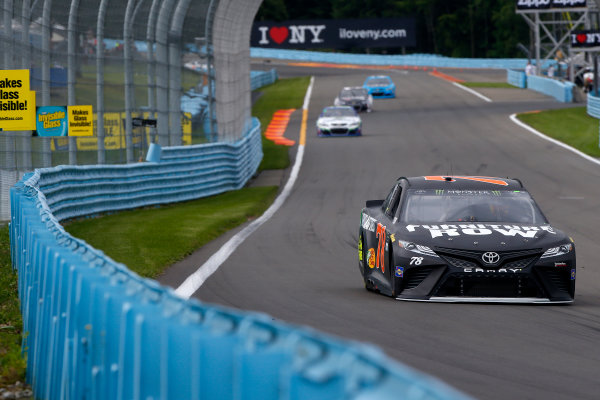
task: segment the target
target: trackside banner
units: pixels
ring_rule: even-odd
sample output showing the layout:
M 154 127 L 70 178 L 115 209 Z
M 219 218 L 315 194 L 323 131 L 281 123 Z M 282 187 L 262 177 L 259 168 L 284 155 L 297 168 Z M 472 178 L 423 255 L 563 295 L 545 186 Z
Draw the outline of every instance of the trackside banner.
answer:
M 31 130 L 35 129 L 35 121 L 36 99 L 35 92 L 30 90 L 30 74 L 28 69 L 23 70 L 0 70 L 0 128 L 5 131 L 18 130 Z
M 278 22 L 263 21 L 254 23 L 251 35 L 251 46 L 266 48 L 303 49 L 319 48 L 340 49 L 355 47 L 363 48 L 386 47 L 409 47 L 416 46 L 416 20 L 410 16 L 402 18 L 362 19 L 314 20 L 302 20 Z
M 600 47 L 600 30 L 583 30 L 581 31 L 574 31 L 570 34 L 571 38 L 571 48 L 581 48 Z
M 587 5 L 585 0 L 517 0 L 517 10 L 529 10 L 552 9 L 579 8 L 585 8 Z

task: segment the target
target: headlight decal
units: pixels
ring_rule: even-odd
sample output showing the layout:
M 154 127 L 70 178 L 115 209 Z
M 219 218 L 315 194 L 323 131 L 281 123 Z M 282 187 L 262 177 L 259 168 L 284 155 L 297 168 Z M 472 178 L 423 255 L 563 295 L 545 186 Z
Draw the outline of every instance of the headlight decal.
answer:
M 554 257 L 563 255 L 568 253 L 572 251 L 573 247 L 572 243 L 568 243 L 562 245 L 550 248 L 545 251 L 541 257 L 542 258 Z
M 433 257 L 439 257 L 432 249 L 426 246 L 417 244 L 410 242 L 399 240 L 398 239 L 398 244 L 403 248 L 408 251 Z

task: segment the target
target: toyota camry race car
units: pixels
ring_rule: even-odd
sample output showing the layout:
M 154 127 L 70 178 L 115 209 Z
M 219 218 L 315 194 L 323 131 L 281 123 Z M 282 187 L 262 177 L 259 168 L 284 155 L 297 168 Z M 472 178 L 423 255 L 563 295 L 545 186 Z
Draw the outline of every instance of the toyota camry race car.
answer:
M 382 98 L 395 98 L 395 93 L 396 89 L 395 85 L 392 80 L 389 76 L 370 76 L 366 78 L 363 86 L 373 97 Z
M 354 109 L 354 108 L 347 106 L 331 106 L 323 109 L 323 110 L 316 123 L 317 132 L 318 136 L 360 136 L 362 133 L 362 121 Z
M 538 206 L 519 180 L 484 177 L 458 176 L 424 176 L 398 179 L 385 200 L 369 200 L 362 211 L 358 239 L 359 266 L 366 288 L 401 300 L 460 302 L 554 303 L 572 303 L 574 298 L 576 270 L 575 248 L 572 239 L 550 225 Z
M 368 92 L 368 90 L 362 87 L 344 87 L 334 101 L 334 106 L 349 106 L 353 107 L 357 111 L 361 111 L 365 110 L 368 112 L 372 111 L 373 98 Z

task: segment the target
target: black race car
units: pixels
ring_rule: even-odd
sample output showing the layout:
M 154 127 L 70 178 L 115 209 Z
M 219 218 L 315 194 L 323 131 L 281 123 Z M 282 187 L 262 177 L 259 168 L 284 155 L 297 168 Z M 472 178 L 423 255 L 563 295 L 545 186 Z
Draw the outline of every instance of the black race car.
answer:
M 519 180 L 470 176 L 422 176 L 398 179 L 385 200 L 369 200 L 362 211 L 358 240 L 359 266 L 366 288 L 401 300 L 456 302 L 551 303 L 572 303 L 574 298 L 576 269 L 575 248 L 572 239 L 550 225 L 538 206 Z

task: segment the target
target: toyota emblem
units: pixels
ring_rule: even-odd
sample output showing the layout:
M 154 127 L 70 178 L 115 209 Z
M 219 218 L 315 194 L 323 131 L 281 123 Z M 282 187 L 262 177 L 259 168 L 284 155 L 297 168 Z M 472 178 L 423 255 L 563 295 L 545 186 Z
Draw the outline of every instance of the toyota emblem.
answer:
M 500 257 L 498 253 L 494 252 L 485 252 L 482 256 L 482 260 L 487 264 L 497 264 L 500 259 Z

